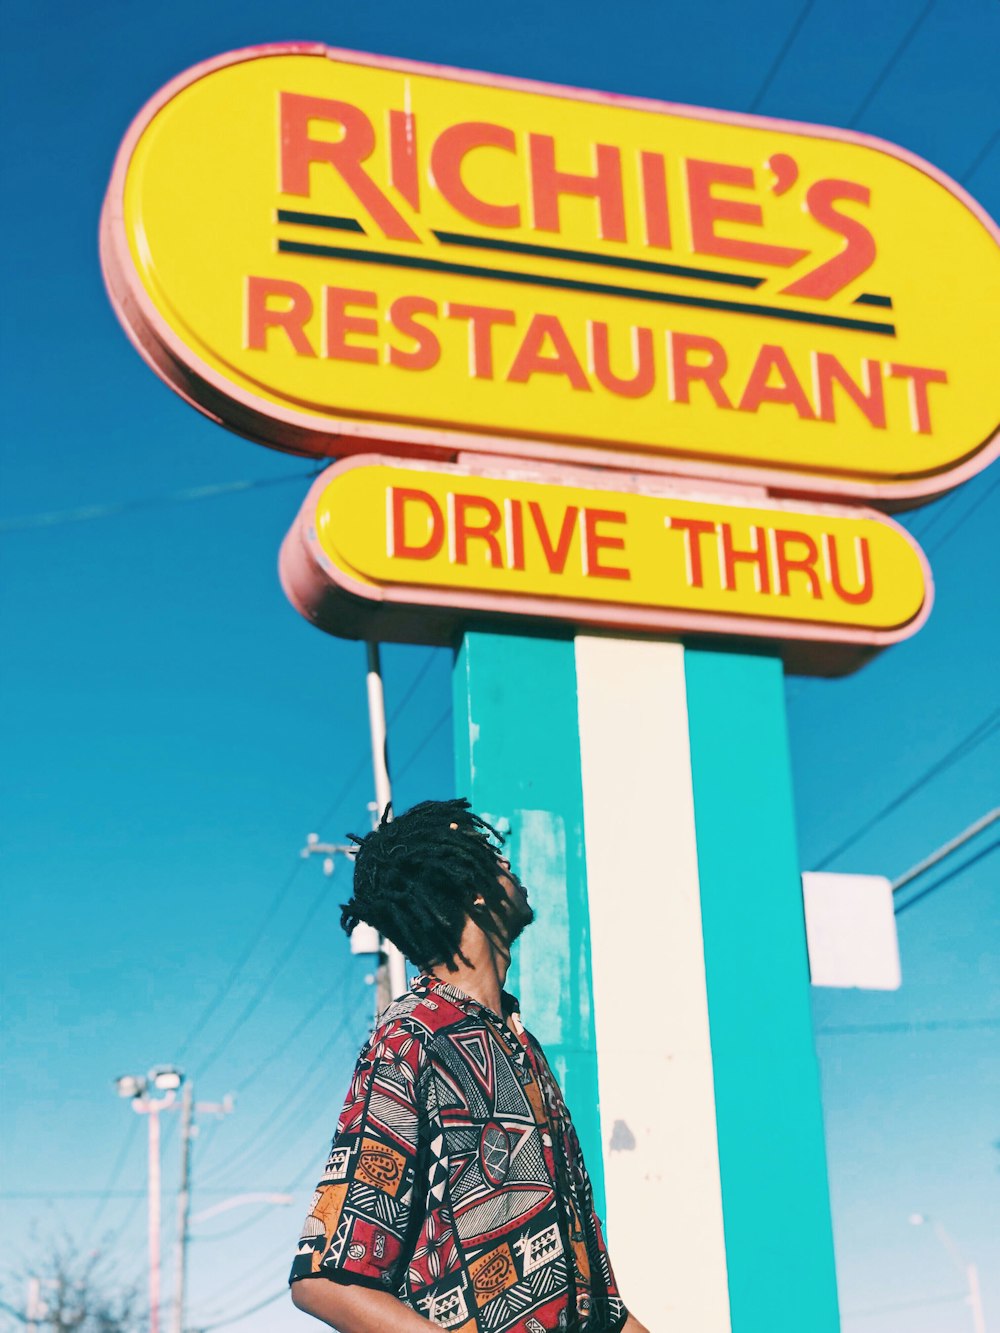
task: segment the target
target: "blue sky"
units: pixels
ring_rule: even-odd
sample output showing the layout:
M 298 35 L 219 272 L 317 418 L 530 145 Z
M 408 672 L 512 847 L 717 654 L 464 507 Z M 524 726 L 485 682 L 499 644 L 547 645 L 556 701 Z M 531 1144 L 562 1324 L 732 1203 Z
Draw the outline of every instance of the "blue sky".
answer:
M 365 960 L 350 957 L 336 923 L 348 878 L 297 858 L 308 831 L 335 839 L 366 825 L 369 796 L 362 647 L 321 636 L 290 609 L 276 581 L 276 551 L 304 493 L 309 464 L 254 446 L 211 425 L 162 387 L 127 344 L 104 294 L 95 250 L 98 212 L 117 144 L 139 106 L 172 75 L 214 53 L 263 41 L 300 39 L 684 102 L 857 127 L 910 148 L 965 184 L 995 217 L 1000 213 L 1000 114 L 995 67 L 1000 11 L 993 0 L 767 0 L 751 9 L 736 1 L 468 6 L 422 0 L 356 6 L 253 0 L 148 7 L 102 0 L 83 6 L 39 0 L 6 13 L 3 42 L 6 143 L 4 406 L 0 555 L 3 566 L 3 810 L 5 1026 L 0 1299 L 17 1302 L 20 1275 L 57 1241 L 108 1245 L 123 1280 L 144 1276 L 144 1125 L 111 1092 L 114 1076 L 182 1056 L 203 1100 L 239 1092 L 235 1115 L 204 1127 L 196 1147 L 197 1211 L 240 1191 L 294 1187 L 294 1207 L 237 1210 L 202 1225 L 191 1253 L 193 1322 L 234 1315 L 281 1287 L 298 1223 L 366 1024 Z M 951 1333 L 970 1326 L 959 1279 L 930 1230 L 906 1225 L 913 1210 L 938 1216 L 983 1273 L 988 1327 L 1000 1327 L 999 1158 L 1000 861 L 987 834 L 941 870 L 969 866 L 899 918 L 904 984 L 897 994 L 813 992 L 845 1330 Z M 1000 641 L 996 545 L 1000 496 L 995 469 L 905 520 L 930 553 L 938 602 L 923 632 L 844 681 L 790 680 L 788 700 L 803 868 L 814 868 L 995 712 Z M 898 875 L 1000 801 L 1000 730 L 994 728 L 834 859 L 832 868 Z M 448 653 L 400 646 L 384 653 L 398 802 L 452 794 Z M 228 1327 L 258 1333 L 305 1327 L 281 1302 Z M 167 1117 L 164 1169 L 169 1186 L 176 1175 L 176 1134 Z

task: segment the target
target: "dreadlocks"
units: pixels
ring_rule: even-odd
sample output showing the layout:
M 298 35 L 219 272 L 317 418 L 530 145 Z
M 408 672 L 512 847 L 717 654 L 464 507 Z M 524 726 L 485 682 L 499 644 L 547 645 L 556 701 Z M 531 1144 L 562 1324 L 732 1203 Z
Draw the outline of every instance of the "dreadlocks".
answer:
M 442 964 L 456 971 L 455 956 L 468 963 L 459 946 L 467 917 L 476 919 L 489 931 L 502 920 L 508 907 L 498 876 L 504 872 L 498 855 L 503 839 L 492 826 L 472 811 L 466 798 L 444 801 L 423 801 L 393 820 L 388 805 L 377 828 L 365 836 L 348 835 L 357 844 L 352 899 L 341 907 L 341 926 L 349 934 L 359 922 L 365 922 L 393 941 L 410 960 L 423 970 Z M 483 898 L 483 907 L 474 903 L 476 896 Z

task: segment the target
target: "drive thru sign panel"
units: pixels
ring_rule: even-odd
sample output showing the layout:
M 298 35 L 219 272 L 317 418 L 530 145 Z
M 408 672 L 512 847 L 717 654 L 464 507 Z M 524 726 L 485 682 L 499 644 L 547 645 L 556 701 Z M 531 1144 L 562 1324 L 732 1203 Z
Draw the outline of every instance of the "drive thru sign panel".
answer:
M 498 466 L 485 459 L 452 466 L 362 455 L 331 467 L 316 480 L 282 549 L 281 574 L 286 593 L 301 612 L 329 632 L 450 643 L 456 611 L 475 618 L 501 615 L 644 632 L 735 633 L 776 644 L 794 668 L 832 660 L 831 643 L 845 646 L 835 658 L 841 669 L 917 630 L 931 609 L 931 582 L 923 555 L 903 528 L 871 510 L 713 494 L 712 486 L 527 464 Z

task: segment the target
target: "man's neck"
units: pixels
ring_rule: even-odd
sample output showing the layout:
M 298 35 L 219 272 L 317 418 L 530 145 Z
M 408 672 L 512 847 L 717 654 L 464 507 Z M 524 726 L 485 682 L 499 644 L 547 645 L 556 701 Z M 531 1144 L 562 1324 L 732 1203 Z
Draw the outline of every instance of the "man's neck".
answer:
M 509 955 L 497 947 L 480 928 L 470 921 L 463 932 L 460 949 L 469 963 L 457 956 L 453 960 L 454 971 L 444 964 L 436 965 L 428 970 L 439 980 L 456 987 L 497 1014 L 502 1015 L 502 992 L 510 962 Z

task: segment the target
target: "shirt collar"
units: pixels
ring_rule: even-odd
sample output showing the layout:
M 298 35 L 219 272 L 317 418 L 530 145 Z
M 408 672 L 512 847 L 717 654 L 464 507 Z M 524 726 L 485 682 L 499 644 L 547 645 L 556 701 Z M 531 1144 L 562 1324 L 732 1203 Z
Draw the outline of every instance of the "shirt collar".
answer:
M 413 979 L 410 989 L 419 994 L 441 994 L 447 998 L 462 1011 L 469 1014 L 486 1014 L 501 1022 L 512 1013 L 519 1013 L 520 1007 L 518 998 L 504 989 L 501 994 L 502 1016 L 497 1014 L 491 1009 L 452 983 L 445 982 L 430 973 L 422 973 Z

